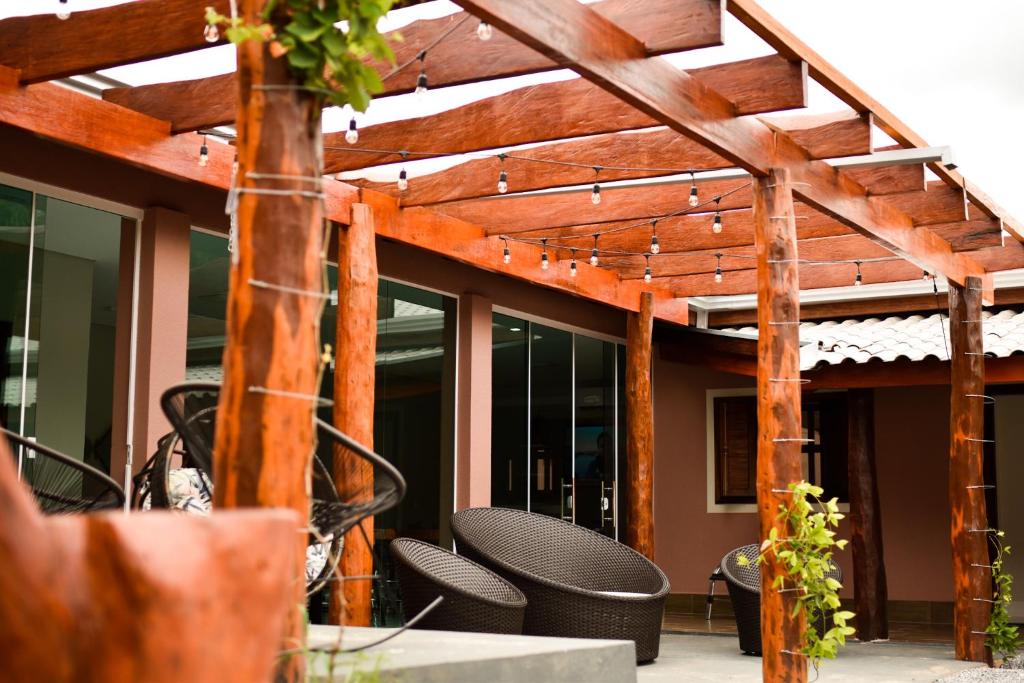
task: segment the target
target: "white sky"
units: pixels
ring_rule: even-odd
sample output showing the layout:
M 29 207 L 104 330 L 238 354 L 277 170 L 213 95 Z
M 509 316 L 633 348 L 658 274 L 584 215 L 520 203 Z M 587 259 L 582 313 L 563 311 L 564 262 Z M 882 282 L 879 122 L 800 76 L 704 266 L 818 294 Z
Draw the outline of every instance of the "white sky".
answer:
M 1019 37 L 1024 24 L 1024 2 L 1011 0 L 759 0 L 782 23 L 933 145 L 950 145 L 962 173 L 1018 218 L 1024 221 L 1024 194 L 1019 189 L 1024 178 L 1015 158 L 1024 156 L 1024 140 L 1018 132 L 1024 113 L 1024 44 Z M 381 99 L 357 117 L 361 126 L 429 114 L 529 84 L 573 77 L 570 73 L 556 72 L 489 83 L 432 90 L 423 97 L 411 95 Z M 131 84 L 198 78 L 234 70 L 234 48 L 224 46 L 175 57 L 108 70 L 104 74 Z M 724 46 L 677 55 L 671 61 L 681 66 L 696 66 L 768 54 L 772 50 L 727 15 Z M 0 0 L 0 17 L 54 11 L 57 0 Z M 442 15 L 458 10 L 454 3 L 438 2 L 401 10 L 389 29 L 416 19 Z M 812 87 L 809 111 L 835 111 L 843 106 L 822 89 Z M 337 110 L 325 114 L 325 130 L 342 130 L 349 114 Z M 119 0 L 68 0 L 72 11 L 119 4 Z M 410 163 L 410 175 L 436 169 L 441 161 Z M 381 177 L 393 178 L 394 169 L 382 169 Z M 202 30 L 202 19 L 197 17 L 197 31 Z

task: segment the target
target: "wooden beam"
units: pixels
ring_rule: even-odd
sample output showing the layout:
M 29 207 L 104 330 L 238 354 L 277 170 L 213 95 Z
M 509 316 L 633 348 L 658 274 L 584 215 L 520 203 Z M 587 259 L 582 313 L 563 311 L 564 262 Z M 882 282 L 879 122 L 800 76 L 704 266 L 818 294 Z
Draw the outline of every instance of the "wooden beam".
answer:
M 554 250 L 549 250 L 550 266 L 548 270 L 540 270 L 542 248 L 527 244 L 510 244 L 510 263 L 503 263 L 503 242 L 497 238 L 488 238 L 481 227 L 422 208 L 401 209 L 391 197 L 369 190 L 362 190 L 362 201 L 374 207 L 378 236 L 430 251 L 469 265 L 598 302 L 626 311 L 638 311 L 641 291 L 650 291 L 654 295 L 655 318 L 682 325 L 688 324 L 688 306 L 686 300 L 673 297 L 666 289 L 640 282 L 625 282 L 608 270 L 592 267 L 583 260 L 579 260 L 577 277 L 571 277 L 569 260 Z
M 518 152 L 503 161 L 496 157 L 468 161 L 446 170 L 414 178 L 406 191 L 400 193 L 394 182 L 351 182 L 399 197 L 403 206 L 425 205 L 498 195 L 496 185 L 499 174 L 503 169 L 509 177 L 509 192 L 520 192 L 590 183 L 594 180 L 593 164 L 613 159 L 615 168 L 604 168 L 599 175 L 603 181 L 656 177 L 693 169 L 729 169 L 733 164 L 672 130 L 663 128 L 589 136 L 581 139 L 541 146 Z M 828 117 L 814 116 L 817 126 L 808 126 L 798 117 L 788 117 L 797 140 L 808 140 L 811 155 L 847 156 L 864 153 L 870 147 L 870 129 L 864 118 L 841 113 Z M 910 174 L 898 171 L 886 176 L 883 169 L 860 169 L 858 177 L 880 193 L 913 190 L 904 179 Z M 516 158 L 523 157 L 577 165 L 544 164 Z M 923 166 L 907 167 L 921 175 L 923 188 Z M 620 170 L 621 167 L 656 169 L 647 171 Z
M 308 194 L 311 184 L 288 177 L 317 177 L 320 172 L 320 110 L 313 96 L 298 89 L 267 95 L 255 85 L 296 85 L 285 59 L 272 57 L 268 44 L 249 41 L 239 45 L 238 182 L 240 188 L 237 207 L 238 247 L 230 271 L 223 370 L 224 379 L 217 416 L 214 470 L 216 508 L 281 507 L 296 510 L 299 530 L 308 527 L 310 510 L 309 472 L 316 441 L 314 422 L 319 386 L 320 354 L 318 329 L 323 295 L 322 228 L 325 216 L 322 202 Z M 296 533 L 294 542 L 293 603 L 281 649 L 301 654 L 281 659 L 277 680 L 301 681 L 305 674 L 304 642 L 306 629 L 299 607 L 306 602 L 304 574 L 307 533 Z M 250 24 L 260 19 L 265 0 L 242 0 L 241 17 Z M 293 192 L 292 197 L 258 193 L 268 188 Z M 256 180 L 249 173 L 280 174 L 285 178 Z
M 649 291 L 640 295 L 639 311 L 627 313 L 626 376 L 627 446 L 626 462 L 627 476 L 627 511 L 626 544 L 649 559 L 654 558 L 653 461 L 654 435 L 653 430 L 653 408 L 651 383 L 652 339 L 654 315 L 654 299 Z
M 915 231 L 911 217 L 878 198 L 868 198 L 860 185 L 822 161 L 808 161 L 806 153 L 785 135 L 750 117 L 737 117 L 729 100 L 688 74 L 661 60 L 646 59 L 641 42 L 627 31 L 573 0 L 532 0 L 507 4 L 496 0 L 459 0 L 459 4 L 520 40 L 565 65 L 660 122 L 696 140 L 755 175 L 764 176 L 770 167 L 790 167 L 795 190 L 800 199 L 925 268 L 961 284 L 967 276 L 985 277 L 984 269 L 964 254 L 954 254 L 949 245 L 928 231 Z
M 772 169 L 766 177 L 755 179 L 754 191 L 756 226 L 759 326 L 757 376 L 758 430 L 757 472 L 757 496 L 761 539 L 767 539 L 773 530 L 783 539 L 791 532 L 778 518 L 779 507 L 792 503 L 784 492 L 790 484 L 802 480 L 801 433 L 801 399 L 798 325 L 792 323 L 799 320 L 799 275 L 797 267 L 796 228 L 789 174 L 786 169 Z M 800 651 L 803 631 L 807 626 L 803 611 L 793 617 L 796 595 L 792 592 L 779 592 L 776 577 L 787 575 L 784 565 L 773 553 L 766 553 L 761 569 L 761 628 L 763 677 L 765 681 L 803 683 L 807 676 L 807 658 L 789 653 Z
M 806 389 L 861 388 L 931 385 L 949 385 L 950 367 L 948 362 L 931 359 L 914 362 L 904 359 L 894 361 L 861 363 L 845 362 L 839 365 L 830 365 L 804 374 L 812 380 Z M 1015 384 L 1024 382 L 1024 355 L 986 359 L 986 382 L 990 384 L 1010 383 Z
M 340 226 L 336 232 L 338 272 L 333 400 L 333 423 L 335 427 L 369 448 L 373 447 L 375 397 L 378 276 L 375 243 L 375 226 L 372 208 L 364 204 L 353 204 L 351 224 L 347 227 Z M 332 585 L 328 623 L 361 626 L 371 626 L 371 581 L 355 580 Z M 367 494 L 372 496 L 374 472 L 370 463 L 339 447 L 334 451 L 333 476 L 342 500 L 359 500 Z M 374 519 L 369 517 L 345 535 L 340 566 L 342 576 L 368 576 L 373 574 L 373 550 L 364 539 L 374 539 Z
M 970 277 L 963 287 L 951 283 L 949 290 L 949 321 L 951 353 L 950 465 L 949 486 L 954 594 L 954 643 L 957 659 L 991 663 L 991 654 L 985 646 L 985 632 L 991 611 L 992 579 L 989 564 L 987 520 L 983 460 L 985 381 L 982 323 L 981 281 Z
M 129 5 L 123 4 L 99 9 L 75 12 L 70 20 L 62 21 L 52 13 L 10 18 L 0 21 L 0 44 L 4 45 L 0 60 L 3 65 L 20 70 L 21 83 L 35 83 L 99 70 L 140 61 L 164 57 L 212 46 L 204 39 L 205 7 L 212 6 L 220 13 L 229 14 L 229 0 L 136 0 Z
M 857 636 L 861 642 L 889 639 L 887 607 L 888 594 L 884 559 L 881 514 L 875 460 L 874 401 L 872 389 L 859 389 L 848 392 L 848 464 L 850 537 L 854 571 L 853 578 Z
M 730 13 L 780 54 L 792 60 L 800 60 L 807 63 L 811 77 L 857 112 L 870 113 L 875 124 L 904 147 L 929 147 L 926 141 L 903 122 L 830 64 L 780 23 L 753 0 L 727 0 L 727 8 Z M 1024 238 L 1024 229 L 1019 222 L 958 173 L 942 164 L 932 163 L 928 166 L 949 186 L 965 190 L 968 199 L 986 213 L 989 217 L 1002 220 L 1008 229 L 1019 239 Z
M 400 29 L 402 40 L 392 42 L 396 65 L 415 60 L 418 53 L 448 31 L 452 31 L 445 39 L 429 49 L 428 72 L 432 88 L 470 83 L 553 70 L 559 67 L 540 54 L 497 30 L 489 41 L 480 41 L 475 34 L 478 23 L 460 12 L 442 18 L 416 21 Z M 647 0 L 605 0 L 593 4 L 594 10 L 643 37 L 648 54 L 655 55 L 721 45 L 721 3 L 713 0 Z M 169 122 L 176 133 L 232 123 L 237 105 L 235 75 L 231 73 L 206 78 L 103 91 L 103 98 Z M 409 67 L 384 80 L 385 89 L 378 97 L 411 92 L 415 87 L 419 69 Z M 389 75 L 394 65 L 383 63 L 373 63 L 381 75 Z M 202 41 L 201 31 L 195 31 L 195 37 Z M 202 0 L 198 12 L 209 2 Z M 195 30 L 191 20 L 187 29 Z
M 360 140 L 356 146 L 345 143 L 343 132 L 325 134 L 325 170 L 331 173 L 400 161 L 396 154 L 352 150 L 406 150 L 414 152 L 438 149 L 448 154 L 473 152 L 501 147 L 658 126 L 660 122 L 583 79 L 529 86 L 430 116 L 381 124 L 360 131 Z M 795 96 L 804 89 L 801 83 L 762 92 L 759 85 L 765 80 L 778 84 L 783 78 L 782 71 L 795 80 L 803 74 L 775 55 L 679 72 L 665 63 L 666 67 L 700 82 L 714 82 L 722 88 L 723 107 L 735 114 L 754 114 L 804 106 Z M 418 154 L 416 158 L 435 156 Z

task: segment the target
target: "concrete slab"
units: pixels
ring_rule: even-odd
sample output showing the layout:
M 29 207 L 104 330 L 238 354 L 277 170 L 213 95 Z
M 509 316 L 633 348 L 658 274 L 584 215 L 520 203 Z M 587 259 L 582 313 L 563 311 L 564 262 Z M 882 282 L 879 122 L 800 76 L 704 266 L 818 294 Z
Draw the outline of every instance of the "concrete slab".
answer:
M 931 682 L 981 665 L 955 660 L 952 647 L 941 645 L 924 645 L 886 642 L 872 643 L 850 642 L 836 660 L 824 662 L 815 683 L 843 683 L 868 681 L 875 683 Z M 740 654 L 735 636 L 662 634 L 660 657 L 654 663 L 638 667 L 637 683 L 653 683 L 689 681 L 729 681 L 759 683 L 761 679 L 761 659 Z M 814 680 L 813 670 L 809 677 Z
M 385 643 L 358 654 L 338 656 L 333 663 L 333 676 L 329 672 L 331 665 L 326 656 L 311 656 L 310 680 L 335 683 L 354 680 L 353 670 L 369 675 L 379 668 L 379 683 L 579 683 L 636 683 L 635 644 L 631 641 L 594 640 L 466 633 L 419 630 L 410 630 Z M 380 638 L 394 630 L 349 627 L 344 630 L 344 647 L 351 648 Z M 309 646 L 336 643 L 338 636 L 338 627 L 310 625 Z

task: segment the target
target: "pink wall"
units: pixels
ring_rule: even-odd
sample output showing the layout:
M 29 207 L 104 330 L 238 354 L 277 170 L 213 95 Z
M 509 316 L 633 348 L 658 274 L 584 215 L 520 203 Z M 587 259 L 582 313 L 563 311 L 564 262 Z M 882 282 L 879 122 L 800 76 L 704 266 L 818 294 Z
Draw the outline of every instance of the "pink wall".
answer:
M 889 594 L 891 600 L 952 600 L 951 555 L 948 537 L 949 511 L 947 500 L 948 389 L 941 387 L 876 389 L 876 450 Z M 753 386 L 752 378 L 718 372 L 707 368 L 662 360 L 654 357 L 655 461 L 655 560 L 667 574 L 674 593 L 705 593 L 710 572 L 728 550 L 757 540 L 757 521 L 754 513 L 708 513 L 706 486 L 706 390 Z M 852 568 L 849 550 L 836 554 L 846 579 L 843 596 L 852 596 Z M 850 538 L 845 521 L 839 529 L 840 538 Z

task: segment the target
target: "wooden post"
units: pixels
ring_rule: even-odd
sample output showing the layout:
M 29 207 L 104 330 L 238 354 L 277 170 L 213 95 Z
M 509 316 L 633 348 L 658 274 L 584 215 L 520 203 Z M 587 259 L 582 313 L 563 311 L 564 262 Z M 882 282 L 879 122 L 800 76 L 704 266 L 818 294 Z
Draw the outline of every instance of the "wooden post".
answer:
M 861 641 L 888 639 L 887 585 L 884 561 L 880 506 L 875 463 L 873 389 L 853 389 L 848 392 L 848 470 L 851 538 L 854 572 L 855 605 L 857 636 Z
M 373 447 L 375 371 L 376 359 L 378 275 L 375 248 L 375 228 L 373 212 L 369 205 L 353 204 L 351 225 L 338 229 L 338 294 L 333 419 L 336 427 L 368 447 Z M 353 580 L 332 584 L 328 623 L 370 626 L 372 581 Z M 334 454 L 334 473 L 335 483 L 342 498 L 363 493 L 373 494 L 373 466 L 340 448 Z M 373 574 L 373 553 L 358 528 L 353 528 L 345 536 L 340 568 L 344 576 L 368 576 Z M 374 540 L 374 520 L 370 517 L 361 523 L 367 539 Z
M 627 430 L 627 485 L 628 525 L 626 529 L 626 541 L 629 546 L 652 560 L 654 551 L 653 490 L 653 410 L 651 380 L 653 317 L 653 295 L 649 292 L 642 292 L 640 298 L 639 312 L 628 312 L 627 330 L 626 389 Z
M 777 528 L 780 538 L 791 532 L 777 520 L 780 505 L 789 505 L 790 497 L 784 492 L 789 484 L 802 479 L 801 450 L 801 395 L 799 359 L 799 278 L 795 220 L 789 170 L 771 169 L 768 176 L 753 180 L 753 202 L 758 292 L 758 357 L 757 380 L 758 414 L 757 495 L 761 539 L 767 539 L 772 528 Z M 795 618 L 791 616 L 795 593 L 782 593 L 771 584 L 784 570 L 773 554 L 769 554 L 768 561 L 762 565 L 761 618 L 763 680 L 774 682 L 804 682 L 807 675 L 807 659 L 800 652 L 805 621 L 802 614 Z
M 982 284 L 980 278 L 968 277 L 963 287 L 949 282 L 949 320 L 951 351 L 950 472 L 949 483 L 954 590 L 954 636 L 956 657 L 961 660 L 988 661 L 991 656 L 986 647 L 984 631 L 989 621 L 991 590 L 991 577 L 987 544 L 987 520 L 983 471 L 984 369 L 982 330 Z
M 239 104 L 238 123 L 238 249 L 229 280 L 223 386 L 218 413 L 214 462 L 216 507 L 288 507 L 299 513 L 294 546 L 293 605 L 282 649 L 301 648 L 304 636 L 302 612 L 305 602 L 304 563 L 310 500 L 308 490 L 315 439 L 314 418 L 318 393 L 319 324 L 323 303 L 322 268 L 323 204 L 314 194 L 319 185 L 306 179 L 319 177 L 321 168 L 320 109 L 312 95 L 297 88 L 284 58 L 271 57 L 267 44 L 249 40 L 238 46 Z M 283 680 L 301 681 L 305 667 L 302 655 L 285 658 L 278 673 Z M 263 0 L 242 0 L 241 16 L 248 23 L 260 23 Z M 265 190 L 284 191 L 291 194 L 260 194 Z

